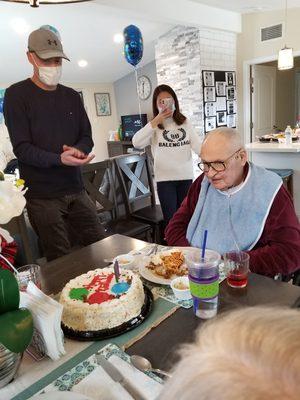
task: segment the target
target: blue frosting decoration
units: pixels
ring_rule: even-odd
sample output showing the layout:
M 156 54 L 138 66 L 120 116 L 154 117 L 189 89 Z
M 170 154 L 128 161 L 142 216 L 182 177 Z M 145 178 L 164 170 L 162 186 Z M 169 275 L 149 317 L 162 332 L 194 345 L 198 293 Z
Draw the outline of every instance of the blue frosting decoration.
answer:
M 118 282 L 112 286 L 111 291 L 115 294 L 122 294 L 127 292 L 130 286 L 127 282 Z

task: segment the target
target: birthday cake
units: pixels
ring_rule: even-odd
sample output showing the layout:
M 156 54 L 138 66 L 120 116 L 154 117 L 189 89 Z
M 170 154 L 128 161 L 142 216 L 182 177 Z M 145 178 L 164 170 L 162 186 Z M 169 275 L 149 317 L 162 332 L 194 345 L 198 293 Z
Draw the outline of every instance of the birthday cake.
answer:
M 127 270 L 121 270 L 120 275 L 117 280 L 113 268 L 104 268 L 90 271 L 73 279 L 68 282 L 62 291 L 60 298 L 60 302 L 63 306 L 62 322 L 67 327 L 79 331 L 96 331 L 113 328 L 119 326 L 140 314 L 145 298 L 143 286 L 139 277 L 131 271 Z

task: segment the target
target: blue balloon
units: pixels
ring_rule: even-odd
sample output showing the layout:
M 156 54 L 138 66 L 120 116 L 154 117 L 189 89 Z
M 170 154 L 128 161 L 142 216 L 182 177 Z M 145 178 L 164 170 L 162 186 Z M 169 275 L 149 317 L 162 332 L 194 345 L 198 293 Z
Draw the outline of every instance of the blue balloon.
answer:
M 134 25 L 130 25 L 125 28 L 123 32 L 124 36 L 124 53 L 126 61 L 135 67 L 141 60 L 143 55 L 143 40 L 142 35 L 138 27 Z

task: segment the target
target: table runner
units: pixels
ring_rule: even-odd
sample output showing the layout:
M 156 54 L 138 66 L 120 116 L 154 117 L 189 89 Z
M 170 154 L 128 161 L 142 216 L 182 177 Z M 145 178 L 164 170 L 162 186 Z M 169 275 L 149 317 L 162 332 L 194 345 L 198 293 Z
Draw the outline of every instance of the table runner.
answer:
M 10 384 L 0 390 L 0 396 L 1 400 L 25 400 L 32 396 L 83 360 L 94 354 L 103 347 L 110 343 L 114 343 L 124 350 L 147 334 L 150 330 L 154 328 L 171 315 L 178 309 L 178 306 L 159 297 L 154 303 L 153 310 L 147 319 L 139 326 L 133 330 L 117 337 L 95 342 L 79 342 L 67 340 L 66 345 L 67 354 L 58 361 L 54 362 L 48 359 L 37 362 L 28 357 L 23 361 L 17 378 Z

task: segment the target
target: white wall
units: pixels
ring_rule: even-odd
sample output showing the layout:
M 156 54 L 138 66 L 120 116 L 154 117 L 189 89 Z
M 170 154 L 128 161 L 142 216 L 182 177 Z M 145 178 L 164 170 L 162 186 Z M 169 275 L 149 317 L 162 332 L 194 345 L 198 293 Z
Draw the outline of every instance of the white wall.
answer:
M 256 59 L 260 62 L 268 61 L 277 58 L 278 51 L 286 44 L 299 54 L 300 50 L 300 26 L 299 22 L 300 18 L 300 8 L 288 9 L 287 28 L 287 33 L 286 37 L 265 42 L 261 42 L 260 37 L 260 32 L 261 28 L 275 25 L 284 22 L 284 11 L 280 10 L 260 13 L 246 14 L 242 15 L 242 33 L 238 35 L 237 44 L 237 68 L 238 74 L 237 78 L 238 104 L 238 127 L 242 134 L 244 132 L 245 106 L 243 99 L 244 89 L 243 72 L 244 62 Z
M 118 118 L 118 121 L 122 115 L 139 114 L 138 95 L 137 97 L 136 80 L 135 73 L 133 72 L 114 82 L 114 86 L 117 110 Z M 156 66 L 155 61 L 153 61 L 138 69 L 138 76 L 145 75 L 150 79 L 152 88 L 151 93 L 148 99 L 144 100 L 140 100 L 141 108 L 141 112 L 147 114 L 148 120 L 152 118 L 152 99 L 153 91 L 157 85 Z
M 96 83 L 92 84 L 84 83 L 80 84 L 66 83 L 66 85 L 78 90 L 82 90 L 84 99 L 84 103 L 92 126 L 94 145 L 93 153 L 95 154 L 95 158 L 92 162 L 101 161 L 108 158 L 107 145 L 106 143 L 108 139 L 110 130 L 116 130 L 118 127 L 118 120 L 116 108 L 116 104 L 113 83 Z M 111 112 L 111 116 L 102 116 L 100 117 L 96 115 L 96 111 L 94 93 L 110 93 Z
M 75 89 L 82 90 L 84 99 L 84 103 L 91 123 L 94 145 L 93 153 L 95 154 L 95 161 L 100 161 L 106 159 L 108 156 L 107 148 L 108 132 L 111 130 L 116 130 L 118 127 L 118 119 L 116 109 L 116 105 L 113 83 L 77 83 L 61 82 L 64 84 Z M 100 117 L 96 115 L 96 110 L 95 106 L 94 93 L 110 93 L 111 111 L 111 116 Z M 0 83 L 0 89 L 9 87 L 12 83 Z

